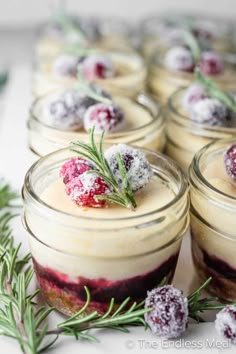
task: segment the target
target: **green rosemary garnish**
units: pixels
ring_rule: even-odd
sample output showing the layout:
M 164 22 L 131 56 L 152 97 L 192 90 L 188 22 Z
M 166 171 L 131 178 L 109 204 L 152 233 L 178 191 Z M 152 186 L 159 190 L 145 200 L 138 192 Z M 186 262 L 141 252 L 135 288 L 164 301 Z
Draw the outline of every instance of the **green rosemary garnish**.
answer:
M 12 201 L 18 198 L 18 194 L 11 190 L 10 186 L 2 180 L 0 178 L 0 211 L 2 208 L 11 207 L 12 207 Z
M 8 72 L 6 71 L 2 72 L 0 72 L 0 92 L 3 90 L 8 80 Z
M 66 33 L 69 33 L 74 32 L 79 35 L 82 40 L 86 40 L 85 36 L 77 22 L 76 24 L 72 17 L 63 12 L 58 12 L 54 17 L 54 21 L 58 23 L 63 29 Z
M 199 322 L 204 322 L 204 319 L 198 314 L 201 313 L 211 310 L 220 310 L 225 307 L 225 304 L 221 304 L 219 303 L 219 299 L 217 297 L 201 298 L 203 299 L 200 298 L 202 293 L 206 288 L 209 284 L 211 282 L 212 278 L 210 277 L 197 289 L 188 296 L 188 301 L 189 317 Z
M 97 86 L 85 79 L 81 71 L 79 69 L 78 71 L 77 78 L 78 80 L 75 85 L 75 87 L 78 91 L 91 98 L 99 102 L 107 104 L 112 104 L 112 99 L 105 97 L 101 94 L 97 92 L 96 87 Z
M 196 68 L 195 71 L 196 78 L 199 83 L 204 87 L 206 88 L 210 96 L 217 99 L 223 103 L 227 108 L 234 112 L 236 112 L 236 102 L 233 96 L 233 95 L 222 90 L 209 78 L 203 76 L 199 68 Z
M 97 199 L 104 200 L 121 205 L 130 209 L 133 210 L 135 209 L 137 205 L 132 191 L 129 184 L 125 167 L 123 162 L 119 154 L 117 154 L 117 162 L 120 174 L 122 181 L 122 186 L 119 185 L 112 172 L 109 165 L 104 157 L 103 143 L 104 137 L 104 132 L 101 136 L 100 140 L 99 147 L 96 146 L 94 135 L 94 127 L 89 132 L 91 144 L 90 145 L 85 143 L 77 142 L 72 144 L 80 149 L 71 149 L 75 152 L 84 157 L 95 164 L 97 170 L 92 170 L 85 173 L 95 173 L 103 179 L 111 188 L 111 194 L 107 195 L 100 195 L 96 196 Z
M 193 56 L 195 64 L 198 64 L 200 59 L 201 54 L 201 50 L 198 42 L 195 36 L 188 30 L 184 30 L 184 37 L 185 41 L 191 52 Z

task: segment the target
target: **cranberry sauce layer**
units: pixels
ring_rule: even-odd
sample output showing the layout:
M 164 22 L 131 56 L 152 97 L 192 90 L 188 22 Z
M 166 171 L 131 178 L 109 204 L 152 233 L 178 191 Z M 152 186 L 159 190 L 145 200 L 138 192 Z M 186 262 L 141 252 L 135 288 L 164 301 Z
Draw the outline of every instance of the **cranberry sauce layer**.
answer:
M 194 239 L 193 234 L 191 230 L 192 238 L 192 250 L 193 260 L 199 274 L 201 278 L 206 279 L 211 277 L 212 279 L 209 285 L 209 291 L 212 292 L 222 299 L 232 300 L 236 300 L 236 269 L 226 262 L 214 255 L 210 255 L 207 251 L 200 247 Z
M 67 314 L 75 313 L 84 304 L 86 297 L 84 287 L 87 286 L 91 294 L 91 302 L 89 310 L 97 310 L 100 312 L 105 312 L 111 299 L 114 298 L 116 303 L 122 302 L 125 298 L 130 297 L 132 301 L 137 301 L 142 300 L 146 297 L 147 291 L 152 289 L 155 287 L 166 277 L 169 282 L 173 276 L 178 258 L 178 254 L 175 254 L 151 272 L 122 280 L 110 281 L 103 278 L 95 279 L 90 279 L 82 277 L 78 277 L 77 282 L 72 282 L 67 275 L 62 274 L 47 267 L 43 267 L 34 259 L 34 266 L 37 278 L 39 282 L 42 292 L 48 303 L 56 307 L 58 310 Z

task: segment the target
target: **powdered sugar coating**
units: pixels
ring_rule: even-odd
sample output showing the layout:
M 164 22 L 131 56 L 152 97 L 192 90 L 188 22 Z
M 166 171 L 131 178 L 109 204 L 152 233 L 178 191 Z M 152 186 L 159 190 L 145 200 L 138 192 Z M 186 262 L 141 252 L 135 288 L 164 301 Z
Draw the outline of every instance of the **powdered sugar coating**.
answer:
M 222 103 L 218 100 L 214 98 L 205 98 L 201 100 L 200 100 L 194 104 L 191 110 L 190 117 L 192 120 L 200 124 L 204 124 L 212 126 L 223 126 L 226 124 L 227 114 L 227 109 L 223 103 Z
M 206 51 L 201 54 L 200 64 L 200 69 L 203 74 L 208 75 L 217 75 L 222 73 L 224 69 L 224 63 L 220 56 L 216 53 L 210 51 Z
M 99 208 L 104 207 L 106 201 L 96 199 L 96 195 L 106 195 L 110 194 L 110 188 L 102 178 L 93 173 L 92 174 L 84 173 L 77 177 L 73 178 L 70 182 L 66 184 L 66 193 L 70 196 L 71 200 L 79 206 Z
M 56 58 L 56 59 L 53 64 L 52 70 L 55 75 L 65 77 L 75 77 L 77 74 L 77 68 L 79 61 L 78 57 L 71 55 L 67 54 L 63 54 Z
M 78 66 L 78 70 L 82 72 L 83 75 L 87 80 L 92 81 L 98 79 L 104 79 L 114 77 L 115 73 L 115 69 L 114 66 L 112 62 L 108 57 L 100 55 L 90 55 L 85 58 Z
M 167 68 L 172 70 L 181 71 L 192 72 L 194 68 L 194 60 L 190 50 L 180 46 L 175 46 L 168 50 L 165 56 L 164 60 L 164 64 Z
M 154 289 L 148 293 L 145 302 L 145 308 L 151 308 L 153 310 L 145 314 L 145 319 L 154 334 L 167 338 L 175 338 L 180 336 L 186 329 L 187 324 L 188 320 L 188 302 L 187 298 L 183 296 L 181 291 L 175 288 L 171 285 L 167 285 L 162 287 Z
M 99 134 L 103 132 L 114 132 L 122 130 L 124 126 L 124 114 L 122 110 L 116 105 L 112 104 L 97 103 L 89 108 L 85 113 L 84 118 L 84 129 L 87 131 L 95 126 L 94 132 Z
M 206 92 L 203 86 L 195 83 L 191 85 L 185 90 L 185 91 L 182 98 L 182 105 L 184 109 L 188 112 L 190 112 L 194 104 L 200 100 L 204 98 L 206 98 Z
M 42 114 L 42 120 L 47 124 L 55 128 L 62 130 L 72 131 L 80 129 L 82 127 L 84 110 L 83 105 L 84 96 L 82 96 L 75 90 L 71 89 L 59 94 L 54 95 L 50 99 L 46 101 L 43 107 Z
M 236 180 L 236 143 L 232 145 L 227 149 L 227 150 L 224 155 L 224 160 L 225 168 L 227 173 L 232 179 Z
M 93 164 L 89 161 L 84 158 L 80 157 L 76 157 L 71 159 L 62 165 L 61 169 L 60 170 L 60 177 L 63 178 L 63 182 L 66 184 L 70 182 L 73 178 L 77 177 L 85 172 L 94 168 Z
M 234 305 L 227 305 L 216 315 L 215 326 L 217 333 L 227 339 L 232 341 L 233 344 L 236 344 L 236 306 Z
M 109 148 L 105 153 L 105 157 L 118 183 L 122 186 L 122 181 L 119 170 L 117 160 L 117 156 L 119 152 L 126 168 L 127 176 L 130 186 L 133 191 L 136 191 L 145 186 L 149 181 L 153 174 L 151 167 L 145 155 L 142 151 L 138 150 L 124 144 L 117 144 Z

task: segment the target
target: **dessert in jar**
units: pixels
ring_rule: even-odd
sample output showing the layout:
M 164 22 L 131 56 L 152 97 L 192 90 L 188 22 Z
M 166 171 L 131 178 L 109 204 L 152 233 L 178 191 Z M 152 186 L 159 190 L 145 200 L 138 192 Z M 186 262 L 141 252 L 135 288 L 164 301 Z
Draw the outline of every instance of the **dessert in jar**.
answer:
M 222 89 L 231 91 L 235 89 L 235 77 L 236 75 L 235 64 L 228 60 L 226 55 L 218 53 L 199 42 L 194 37 L 190 32 L 183 30 L 184 34 L 184 43 L 180 45 L 171 46 L 167 48 L 161 48 L 154 53 L 151 59 L 150 69 L 148 79 L 148 86 L 151 92 L 163 102 L 165 103 L 170 96 L 172 94 L 180 87 L 188 86 L 194 79 L 194 71 L 198 66 L 203 74 L 214 79 Z
M 58 88 L 65 87 L 71 87 L 78 81 L 81 74 L 87 79 L 95 83 L 112 93 L 129 97 L 134 95 L 141 90 L 145 89 L 147 73 L 147 69 L 143 59 L 137 54 L 114 51 L 104 51 L 97 48 L 83 48 L 77 49 L 73 48 L 67 52 L 62 53 L 51 60 L 42 61 L 37 63 L 33 76 L 32 88 L 34 96 L 38 97 Z
M 77 17 L 64 13 L 57 13 L 48 24 L 45 24 L 40 31 L 35 50 L 35 54 L 38 61 L 44 60 L 48 58 L 52 58 L 60 54 L 64 47 L 68 45 L 78 46 L 91 45 L 105 49 L 112 49 L 128 51 L 133 51 L 130 41 L 131 30 L 128 25 L 123 19 L 115 18 L 103 18 L 99 19 L 94 17 Z
M 236 109 L 234 96 L 221 90 L 215 85 L 213 81 L 203 77 L 198 71 L 198 80 L 187 88 L 178 89 L 169 99 L 165 111 L 165 115 L 167 123 L 167 136 L 166 153 L 180 164 L 186 172 L 195 153 L 208 143 L 216 139 L 220 139 L 229 137 L 236 136 Z
M 169 283 L 174 273 L 182 239 L 188 226 L 188 187 L 184 174 L 175 163 L 163 155 L 149 150 L 142 150 L 123 144 L 119 144 L 100 148 L 94 144 L 94 130 L 91 131 L 92 143 L 87 145 L 77 142 L 72 147 L 73 151 L 68 148 L 59 150 L 40 159 L 31 167 L 26 176 L 23 190 L 24 210 L 24 224 L 27 230 L 36 274 L 41 290 L 47 302 L 63 313 L 70 315 L 78 311 L 86 300 L 85 285 L 90 290 L 91 300 L 88 311 L 96 310 L 102 313 L 107 310 L 112 296 L 118 304 L 129 296 L 132 302 L 144 299 L 148 290 L 152 289 L 165 277 Z
M 183 40 L 184 34 L 183 29 L 189 28 L 188 29 L 199 41 L 218 51 L 230 51 L 232 48 L 231 44 L 232 40 L 232 24 L 221 19 L 214 19 L 203 16 L 196 16 L 184 14 L 170 14 L 166 15 L 149 17 L 143 20 L 140 25 L 140 35 L 142 40 L 141 47 L 141 51 L 146 58 L 150 58 L 154 51 L 162 47 L 173 45 L 179 45 L 183 44 Z
M 213 277 L 208 287 L 210 292 L 225 300 L 229 300 L 236 301 L 236 260 L 235 256 L 236 242 L 236 142 L 236 138 L 231 139 L 219 140 L 208 145 L 198 152 L 195 156 L 191 165 L 189 173 L 191 198 L 191 222 L 192 252 L 194 263 L 198 274 L 201 280 L 205 280 L 209 277 Z
M 60 90 L 49 94 L 35 100 L 31 108 L 28 123 L 28 132 L 29 146 L 37 155 L 41 156 L 66 146 L 72 141 L 79 140 L 84 142 L 88 142 L 89 138 L 88 130 L 95 125 L 96 138 L 104 130 L 106 143 L 123 143 L 134 144 L 138 146 L 160 151 L 164 149 L 166 137 L 165 136 L 165 125 L 160 105 L 151 96 L 142 93 L 133 98 L 121 96 L 112 96 L 98 87 L 85 82 L 79 88 Z

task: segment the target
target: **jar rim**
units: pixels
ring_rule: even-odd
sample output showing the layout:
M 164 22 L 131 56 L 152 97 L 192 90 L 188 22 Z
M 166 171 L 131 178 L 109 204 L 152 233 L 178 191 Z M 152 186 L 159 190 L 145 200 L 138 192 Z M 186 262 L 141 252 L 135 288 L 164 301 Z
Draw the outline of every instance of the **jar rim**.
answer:
M 186 115 L 180 112 L 179 111 L 175 104 L 175 101 L 179 95 L 185 91 L 188 87 L 189 86 L 185 86 L 178 89 L 170 96 L 167 102 L 167 107 L 171 113 L 172 111 L 174 115 L 177 116 L 178 122 L 180 122 L 182 125 L 194 128 L 207 132 L 232 133 L 230 134 L 235 133 L 236 135 L 236 127 L 213 126 L 198 123 L 192 120 Z
M 164 123 L 163 112 L 163 108 L 160 102 L 156 100 L 154 96 L 145 92 L 139 92 L 134 98 L 130 98 L 125 96 L 118 95 L 114 95 L 114 98 L 123 98 L 131 101 L 139 105 L 144 109 L 148 111 L 148 112 L 152 118 L 149 122 L 145 124 L 138 127 L 123 131 L 111 133 L 107 134 L 108 140 L 121 135 L 126 135 L 138 132 L 148 127 L 157 122 L 159 122 L 159 126 L 162 126 Z M 39 115 L 35 114 L 35 109 L 37 105 L 47 97 L 52 94 L 61 91 L 61 89 L 56 89 L 58 90 L 53 90 L 45 94 L 34 99 L 31 105 L 30 112 L 29 110 L 30 115 L 30 119 L 31 119 L 41 126 L 54 132 L 58 132 L 68 134 L 78 134 L 82 135 L 83 134 L 87 136 L 89 134 L 84 131 L 67 131 L 59 129 L 55 127 L 51 126 L 40 120 Z M 156 113 L 153 111 L 156 110 Z
M 191 183 L 191 171 L 193 171 L 194 175 L 197 179 L 200 184 L 210 189 L 215 195 L 219 195 L 225 198 L 228 202 L 236 201 L 236 197 L 231 196 L 218 189 L 208 182 L 208 181 L 204 176 L 199 167 L 201 160 L 205 155 L 211 148 L 220 144 L 222 144 L 226 147 L 235 142 L 236 138 L 232 138 L 228 139 L 220 139 L 212 142 L 206 145 L 196 153 L 189 168 L 190 181 Z
M 144 148 L 137 148 L 146 154 L 150 154 L 155 157 L 165 161 L 173 171 L 177 172 L 179 180 L 178 192 L 174 196 L 172 200 L 160 208 L 145 213 L 137 216 L 121 217 L 115 218 L 116 221 L 131 221 L 137 218 L 141 220 L 145 218 L 156 214 L 162 212 L 175 205 L 183 198 L 186 193 L 188 189 L 188 183 L 185 174 L 175 161 L 171 159 L 163 154 Z M 69 152 L 71 147 L 60 149 L 40 158 L 30 167 L 25 176 L 24 185 L 22 191 L 22 197 L 25 201 L 25 192 L 31 197 L 36 204 L 42 206 L 47 210 L 58 215 L 63 215 L 67 217 L 75 218 L 77 220 L 91 221 L 91 217 L 80 216 L 54 208 L 42 200 L 39 195 L 35 191 L 32 182 L 31 177 L 35 170 L 46 161 L 51 158 L 64 153 Z M 115 219 L 109 218 L 94 218 L 93 216 L 92 220 L 97 221 L 110 222 Z M 144 224 L 148 222 L 144 222 Z

